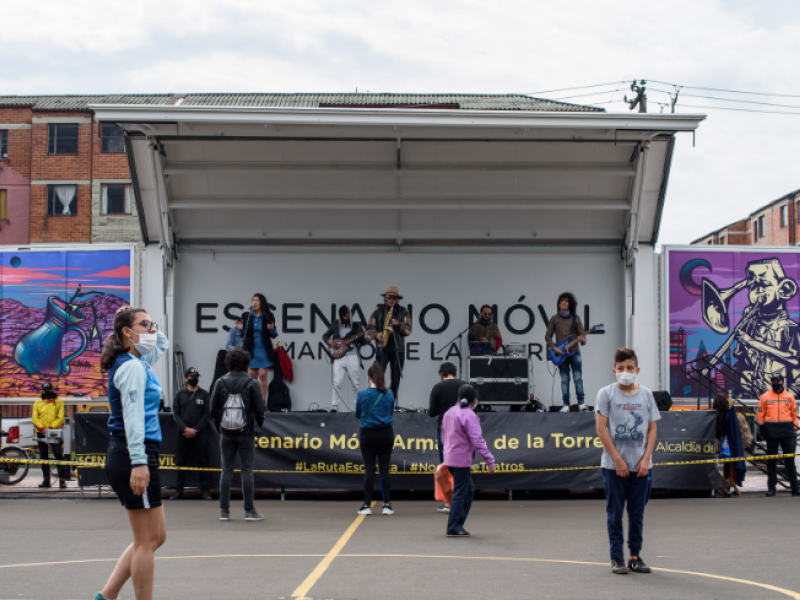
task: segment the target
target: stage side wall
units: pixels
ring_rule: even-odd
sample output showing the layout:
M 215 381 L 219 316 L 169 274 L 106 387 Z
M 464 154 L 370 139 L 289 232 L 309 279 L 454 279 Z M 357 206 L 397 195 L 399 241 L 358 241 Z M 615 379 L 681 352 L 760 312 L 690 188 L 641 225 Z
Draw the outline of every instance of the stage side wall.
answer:
M 339 305 L 358 303 L 365 321 L 381 300 L 380 294 L 390 285 L 397 285 L 404 297 L 403 305 L 412 307 L 414 324 L 400 394 L 401 406 L 427 407 L 430 388 L 436 381 L 441 357 L 458 364 L 457 348 L 449 347 L 437 356 L 436 351 L 468 325 L 470 305 L 497 304 L 495 313 L 505 342 L 529 343 L 533 358 L 536 396 L 547 405 L 561 403 L 560 378 L 552 379 L 544 347 L 546 324 L 540 316 L 539 304 L 552 316 L 558 294 L 568 289 L 578 296 L 581 318 L 588 303 L 591 324 L 604 323 L 606 333 L 590 339 L 583 352 L 587 403 L 592 404 L 599 388 L 613 381 L 611 356 L 625 341 L 623 269 L 616 250 L 590 249 L 509 253 L 423 253 L 395 252 L 359 253 L 336 251 L 314 253 L 222 252 L 184 251 L 176 267 L 175 347 L 185 352 L 186 364 L 202 370 L 201 385 L 211 383 L 217 350 L 224 348 L 227 333 L 222 325 L 232 326 L 234 321 L 225 314 L 241 313 L 255 292 L 263 292 L 276 310 L 279 340 L 293 345 L 295 382 L 290 385 L 295 410 L 306 410 L 312 401 L 327 409 L 331 400 L 331 366 L 318 347 L 327 325 L 311 311 L 314 305 L 328 318 Z M 644 369 L 642 383 L 655 389 L 656 370 Z M 362 349 L 365 365 L 371 363 L 372 349 Z M 344 401 L 353 408 L 352 392 L 346 388 Z M 450 323 L 444 328 L 443 311 L 435 304 L 446 309 Z M 653 301 L 651 294 L 643 294 L 642 303 Z M 424 310 L 427 330 L 419 320 Z M 366 384 L 366 373 L 362 370 L 362 386 Z M 463 352 L 467 355 L 465 334 Z

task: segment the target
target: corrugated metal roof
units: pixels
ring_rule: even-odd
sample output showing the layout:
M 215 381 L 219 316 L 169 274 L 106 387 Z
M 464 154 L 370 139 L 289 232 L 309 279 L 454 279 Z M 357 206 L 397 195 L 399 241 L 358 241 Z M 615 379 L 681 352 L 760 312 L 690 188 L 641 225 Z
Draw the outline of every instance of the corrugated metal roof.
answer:
M 118 94 L 116 95 L 87 95 L 33 96 L 0 96 L 0 106 L 31 106 L 38 110 L 85 110 L 89 104 L 166 104 L 172 96 L 171 94 L 152 95 L 138 94 Z
M 90 104 L 127 104 L 156 105 L 174 103 L 179 97 L 181 106 L 211 106 L 297 108 L 317 108 L 321 105 L 344 105 L 389 107 L 393 106 L 457 104 L 461 109 L 474 110 L 515 110 L 571 112 L 606 112 L 600 108 L 512 94 L 359 94 L 264 94 L 254 93 L 250 94 L 141 94 L 34 96 L 0 96 L 0 106 L 30 106 L 38 110 L 85 110 Z

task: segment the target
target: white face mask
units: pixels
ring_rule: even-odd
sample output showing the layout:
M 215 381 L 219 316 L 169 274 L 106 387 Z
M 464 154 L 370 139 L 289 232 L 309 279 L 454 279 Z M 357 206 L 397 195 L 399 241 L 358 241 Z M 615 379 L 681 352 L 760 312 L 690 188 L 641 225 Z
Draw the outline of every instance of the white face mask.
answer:
M 139 342 L 134 344 L 134 346 L 141 356 L 149 354 L 155 350 L 157 346 L 157 333 L 138 333 L 139 338 Z M 133 340 L 129 335 L 129 339 Z
M 635 373 L 625 372 L 616 373 L 617 380 L 621 385 L 626 386 L 636 383 L 637 376 Z

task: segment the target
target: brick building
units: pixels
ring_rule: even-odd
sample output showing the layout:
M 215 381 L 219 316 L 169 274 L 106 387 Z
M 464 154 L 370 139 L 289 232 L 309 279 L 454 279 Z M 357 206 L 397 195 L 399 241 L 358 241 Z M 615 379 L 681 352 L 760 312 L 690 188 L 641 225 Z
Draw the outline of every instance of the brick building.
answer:
M 98 124 L 88 106 L 93 103 L 158 103 L 167 100 L 168 96 L 74 96 L 0 97 L 0 245 L 22 245 L 44 243 L 139 242 L 141 237 L 122 131 L 115 126 Z
M 696 245 L 741 245 L 764 246 L 796 246 L 800 240 L 800 190 L 796 190 L 752 212 L 749 216 L 710 233 L 692 242 Z

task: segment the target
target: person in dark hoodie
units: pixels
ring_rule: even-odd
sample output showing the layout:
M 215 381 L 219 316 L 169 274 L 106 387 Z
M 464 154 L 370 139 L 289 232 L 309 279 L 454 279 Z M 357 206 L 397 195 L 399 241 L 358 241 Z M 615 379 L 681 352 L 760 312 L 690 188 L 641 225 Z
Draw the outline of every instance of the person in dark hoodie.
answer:
M 209 467 L 206 430 L 210 408 L 210 395 L 208 391 L 199 387 L 200 374 L 196 368 L 190 366 L 185 373 L 185 380 L 187 387 L 178 391 L 173 401 L 173 418 L 177 429 L 175 463 L 178 466 L 193 466 L 204 468 Z M 198 475 L 203 500 L 211 500 L 210 487 L 210 471 L 198 471 Z M 179 470 L 177 473 L 176 492 L 170 499 L 175 500 L 183 498 L 184 488 L 187 471 Z
M 254 505 L 254 478 L 253 474 L 254 454 L 254 436 L 256 425 L 262 426 L 265 418 L 265 405 L 258 383 L 248 375 L 247 370 L 251 360 L 249 353 L 240 349 L 235 349 L 227 353 L 226 363 L 229 373 L 217 381 L 211 400 L 211 419 L 221 434 L 220 441 L 222 468 L 220 483 L 220 520 L 230 520 L 230 497 L 233 472 L 237 455 L 241 462 L 241 473 L 245 519 L 249 521 L 263 520 L 263 516 L 256 511 Z

